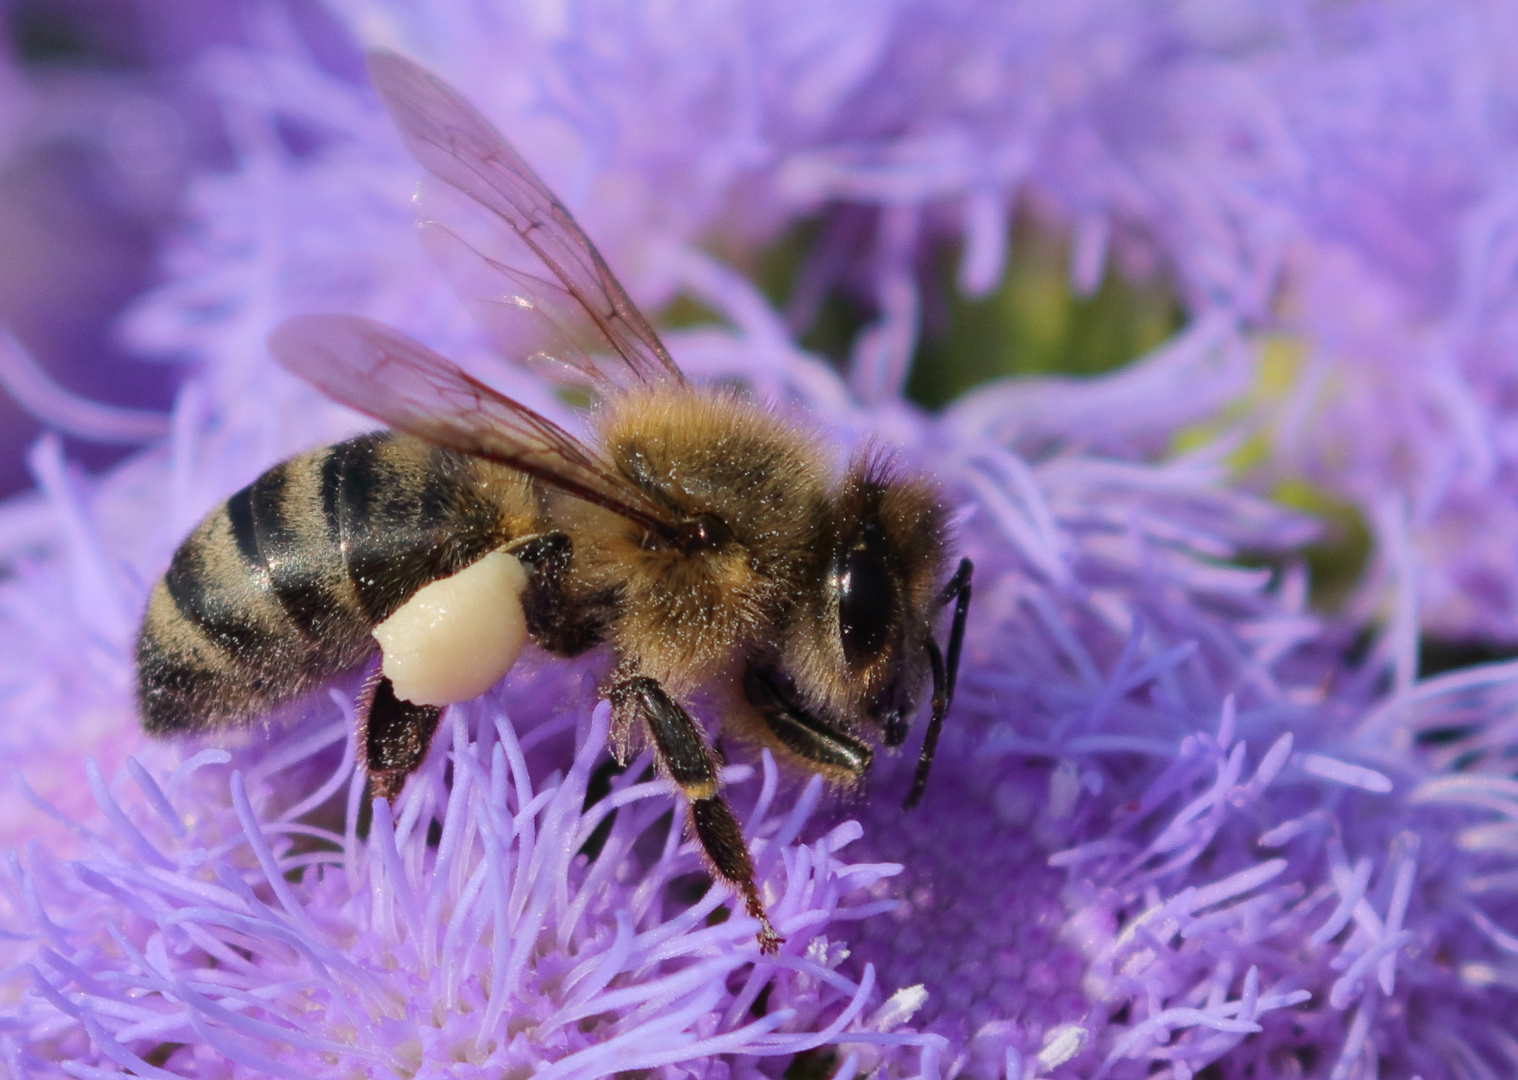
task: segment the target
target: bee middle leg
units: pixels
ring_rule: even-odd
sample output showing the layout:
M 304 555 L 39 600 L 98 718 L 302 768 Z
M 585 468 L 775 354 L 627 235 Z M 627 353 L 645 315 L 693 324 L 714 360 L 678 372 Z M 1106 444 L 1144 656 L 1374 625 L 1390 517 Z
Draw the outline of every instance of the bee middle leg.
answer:
M 396 696 L 391 681 L 376 670 L 361 693 L 357 707 L 358 740 L 362 767 L 366 770 L 370 783 L 371 795 L 391 801 L 400 794 L 406 780 L 424 761 L 442 712 L 439 706 L 414 704 Z
M 622 680 L 612 688 L 610 696 L 619 726 L 641 722 L 651 737 L 660 766 L 680 788 L 688 800 L 688 826 L 716 875 L 742 893 L 748 914 L 760 923 L 759 943 L 764 953 L 775 954 L 784 939 L 773 929 L 754 881 L 753 862 L 737 821 L 719 792 L 716 762 L 699 726 L 680 704 L 673 700 L 655 679 L 639 676 Z

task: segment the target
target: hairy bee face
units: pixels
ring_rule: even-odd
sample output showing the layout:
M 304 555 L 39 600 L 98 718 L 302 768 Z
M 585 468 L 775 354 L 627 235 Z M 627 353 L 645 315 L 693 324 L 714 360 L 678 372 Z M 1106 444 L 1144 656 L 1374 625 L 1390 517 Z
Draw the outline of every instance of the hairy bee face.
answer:
M 820 563 L 787 628 L 779 654 L 773 658 L 772 691 L 823 723 L 853 734 L 873 725 L 889 747 L 901 744 L 930 675 L 929 647 L 946 563 L 946 514 L 933 487 L 925 482 L 897 475 L 888 461 L 877 455 L 856 459 L 832 500 L 819 535 Z
M 946 569 L 946 515 L 934 489 L 925 483 L 892 477 L 886 464 L 876 460 L 857 464 L 839 500 L 833 548 L 824 590 L 829 609 L 819 635 L 839 642 L 843 664 L 856 688 L 860 710 L 880 728 L 887 746 L 900 745 L 929 672 L 927 643 L 934 633 L 931 622 L 941 605 L 937 595 Z

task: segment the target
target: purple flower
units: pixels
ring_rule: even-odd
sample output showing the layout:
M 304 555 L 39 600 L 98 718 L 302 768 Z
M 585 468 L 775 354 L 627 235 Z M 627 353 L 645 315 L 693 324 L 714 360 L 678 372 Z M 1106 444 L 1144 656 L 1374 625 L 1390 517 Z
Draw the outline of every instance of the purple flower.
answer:
M 51 1075 L 56 1066 L 122 1068 L 144 1076 L 227 1071 L 231 1075 L 410 1075 L 425 1063 L 448 1063 L 456 1075 L 495 1075 L 511 1069 L 590 1077 L 632 1068 L 676 1067 L 703 1076 L 720 1060 L 788 1058 L 818 1045 L 848 1044 L 857 1057 L 931 1068 L 941 1045 L 934 1038 L 884 1031 L 869 967 L 857 983 L 835 971 L 845 951 L 815 930 L 849 923 L 895 905 L 863 895 L 897 868 L 840 862 L 836 854 L 860 835 L 851 821 L 797 844 L 821 785 L 815 780 L 789 808 L 776 809 L 777 773 L 767 762 L 749 831 L 774 922 L 793 944 L 776 959 L 758 957 L 752 919 L 726 917 L 727 889 L 708 887 L 693 845 L 683 842 L 663 782 L 635 779 L 649 763 L 642 759 L 587 810 L 586 784 L 605 743 L 609 706 L 561 711 L 518 736 L 497 703 L 452 712 L 452 748 L 415 777 L 396 812 L 377 799 L 363 840 L 357 834 L 363 783 L 353 766 L 352 711 L 234 753 L 212 748 L 189 755 L 159 783 L 134 759 L 114 786 L 86 769 L 103 820 L 98 828 L 76 827 L 88 854 L 69 862 L 32 843 L 12 857 L 4 891 L 13 906 L 10 987 L 19 992 L 0 1039 L 15 1075 Z M 581 849 L 607 824 L 593 861 Z M 735 791 L 746 789 L 743 769 L 728 771 Z M 572 757 L 568 773 L 546 765 Z
M 642 302 L 690 294 L 723 320 L 666 336 L 692 378 L 734 382 L 811 422 L 839 453 L 874 438 L 946 484 L 978 572 L 960 688 L 922 808 L 900 811 L 913 761 L 882 752 L 866 791 L 847 802 L 750 760 L 727 773 L 786 950 L 770 961 L 679 834 L 669 792 L 634 765 L 599 802 L 585 796 L 606 739 L 591 666 L 545 661 L 448 715 L 439 745 L 396 809 L 360 806 L 342 694 L 299 724 L 242 736 L 235 748 L 145 743 L 134 724 L 128 646 L 147 587 L 196 518 L 276 459 L 358 429 L 355 418 L 269 367 L 263 337 L 296 311 L 344 309 L 402 326 L 543 412 L 574 422 L 546 387 L 494 360 L 410 235 L 413 165 L 365 88 L 284 46 L 209 53 L 200 67 L 227 115 L 233 167 L 196 179 L 189 232 L 167 254 L 168 282 L 136 306 L 127 331 L 140 350 L 195 358 L 165 444 L 94 480 L 70 470 L 55 440 L 31 453 L 40 492 L 0 509 L 2 746 L 18 774 L 0 782 L 10 860 L 0 903 L 0 1049 L 16 1075 L 500 1074 L 782 1075 L 788 1071 L 982 1077 L 1504 1075 L 1513 1071 L 1514 939 L 1510 666 L 1416 681 L 1419 623 L 1500 631 L 1511 567 L 1500 564 L 1505 270 L 1501 110 L 1481 111 L 1510 68 L 1449 63 L 1502 47 L 1474 13 L 1434 18 L 1415 5 L 1307 10 L 957 4 L 654 8 L 587 2 L 550 14 L 439 3 L 339 6 L 368 43 L 408 46 L 494 115 L 575 209 Z M 992 384 L 930 419 L 900 399 L 925 300 L 916 267 L 925 244 L 962 235 L 961 289 L 980 293 L 998 280 L 1017 201 L 1074 231 L 1073 282 L 1092 288 L 1107 264 L 1171 273 L 1192 320 L 1166 347 L 1099 381 Z M 1344 621 L 1314 614 L 1297 552 L 1318 534 L 1312 522 L 1228 483 L 1241 441 L 1265 447 L 1261 481 L 1299 474 L 1366 507 L 1380 536 L 1379 571 Z M 825 228 L 787 313 L 775 311 L 736 265 L 794 221 L 843 206 L 869 212 L 866 244 Z M 842 376 L 794 345 L 795 317 L 830 287 L 860 291 L 876 309 Z M 1283 398 L 1258 388 L 1256 352 L 1268 333 L 1304 352 Z M 1346 659 L 1380 589 L 1391 601 L 1364 659 Z M 1186 455 L 1166 451 L 1198 422 L 1223 434 Z

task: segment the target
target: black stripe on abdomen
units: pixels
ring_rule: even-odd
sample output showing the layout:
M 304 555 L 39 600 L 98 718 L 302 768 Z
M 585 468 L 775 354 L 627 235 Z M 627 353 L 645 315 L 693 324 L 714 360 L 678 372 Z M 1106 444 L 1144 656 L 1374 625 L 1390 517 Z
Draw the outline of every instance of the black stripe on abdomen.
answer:
M 145 628 L 138 641 L 136 655 L 139 684 L 139 705 L 144 729 L 152 735 L 213 728 L 229 721 L 241 721 L 263 705 L 255 687 L 241 668 L 221 669 L 207 664 L 193 654 L 175 650 L 166 644 L 161 632 Z
M 252 504 L 253 489 L 259 481 L 255 481 L 228 498 L 225 507 L 232 535 L 237 549 L 246 564 L 256 573 L 264 568 L 258 549 L 256 524 Z
M 164 581 L 168 593 L 186 620 L 202 631 L 207 638 L 234 659 L 244 663 L 251 658 L 267 653 L 278 643 L 278 635 L 248 615 L 245 604 L 238 604 L 237 591 L 221 588 L 215 572 L 207 567 L 205 557 L 212 542 L 208 533 L 199 530 L 176 551 Z M 256 575 L 256 567 L 248 568 Z
M 386 432 L 350 440 L 334 449 L 323 466 L 322 503 L 327 525 L 342 553 L 359 600 L 373 626 L 385 620 L 422 586 L 451 574 L 477 560 L 500 543 L 501 510 L 480 495 L 469 458 L 411 439 L 403 442 Z
M 257 556 L 267 574 L 271 590 L 292 623 L 314 645 L 330 644 L 334 625 L 349 622 L 342 598 L 334 594 L 323 581 L 324 564 L 332 565 L 340 558 L 321 529 L 300 530 L 299 523 L 290 520 L 293 508 L 290 490 L 292 468 L 309 467 L 306 460 L 298 459 L 267 470 L 248 490 L 249 513 Z

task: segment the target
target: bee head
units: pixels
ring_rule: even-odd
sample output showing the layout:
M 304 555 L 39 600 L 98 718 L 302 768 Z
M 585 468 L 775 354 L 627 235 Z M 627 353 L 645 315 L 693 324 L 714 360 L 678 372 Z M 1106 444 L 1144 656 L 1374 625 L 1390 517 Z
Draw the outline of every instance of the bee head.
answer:
M 820 536 L 823 557 L 816 586 L 792 623 L 779 665 L 794 682 L 797 705 L 847 726 L 875 724 L 887 746 L 901 745 L 930 674 L 929 640 L 938 610 L 946 561 L 947 515 L 932 484 L 902 474 L 887 456 L 873 452 L 855 459 L 835 494 Z
M 836 633 L 846 678 L 858 686 L 860 711 L 879 728 L 887 746 L 901 745 L 928 674 L 927 647 L 946 561 L 946 514 L 933 488 L 924 482 L 899 475 L 889 459 L 872 453 L 855 462 L 840 493 L 833 550 L 825 588 L 831 611 L 825 625 Z

